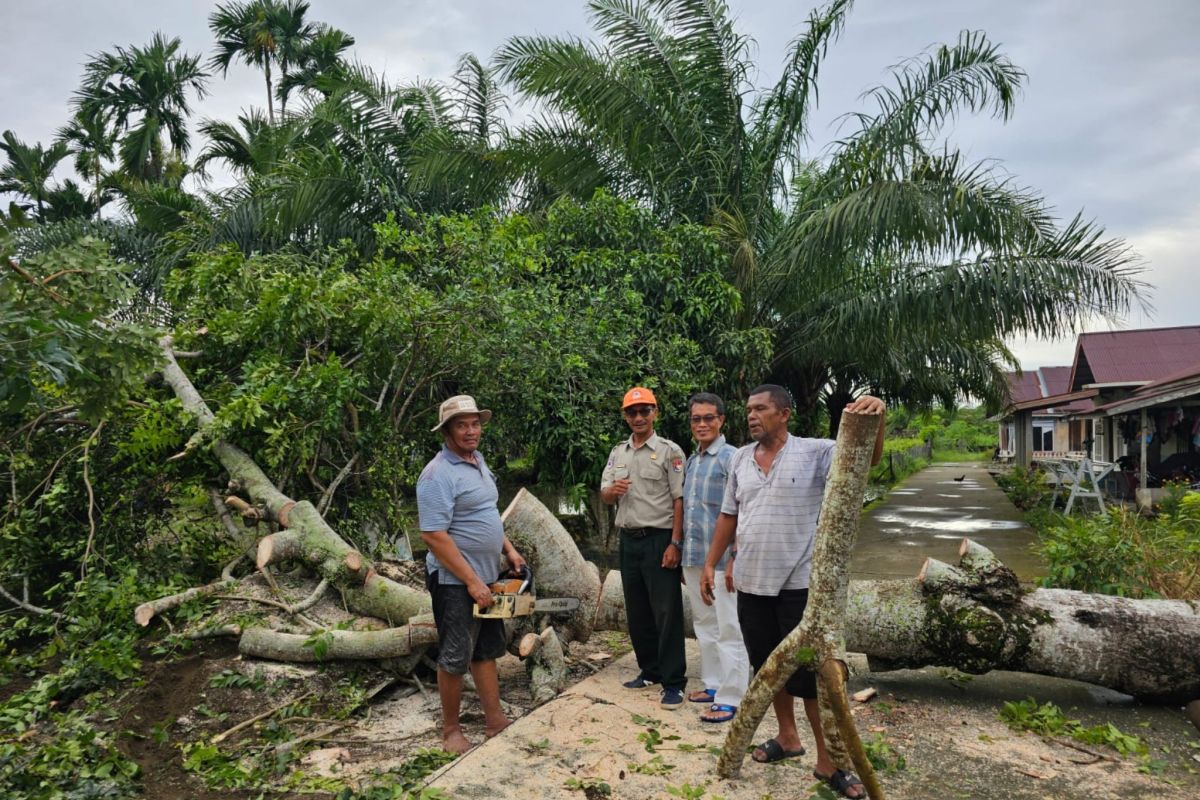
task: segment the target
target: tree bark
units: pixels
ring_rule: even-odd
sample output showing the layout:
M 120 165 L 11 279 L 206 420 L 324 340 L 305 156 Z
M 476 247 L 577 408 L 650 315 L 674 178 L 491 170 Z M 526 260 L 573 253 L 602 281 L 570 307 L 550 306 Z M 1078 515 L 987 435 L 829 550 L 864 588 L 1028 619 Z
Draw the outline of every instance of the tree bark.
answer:
M 563 687 L 567 676 L 567 670 L 562 643 L 554 627 L 548 625 L 541 634 L 529 633 L 523 637 L 518 648 L 520 657 L 525 659 L 528 673 L 530 677 L 530 687 L 533 705 L 540 705 L 556 697 Z
M 580 598 L 580 608 L 568 615 L 556 615 L 550 620 L 566 641 L 588 641 L 594 626 L 602 589 L 597 566 L 584 559 L 573 539 L 555 516 L 532 494 L 522 487 L 502 515 L 506 535 L 528 562 L 535 578 L 535 589 L 539 596 Z
M 938 567 L 925 566 L 926 580 L 850 581 L 845 616 L 846 649 L 867 654 L 873 671 L 945 665 L 976 674 L 998 669 L 1048 675 L 1092 683 L 1135 696 L 1145 702 L 1183 704 L 1200 697 L 1200 609 L 1185 601 L 1141 600 L 1055 589 L 1039 589 L 1021 594 L 1015 602 L 976 598 L 967 570 L 937 561 Z M 613 571 L 606 577 L 595 630 L 627 630 L 619 572 Z M 931 571 L 956 575 L 956 580 L 930 579 Z
M 413 624 L 376 631 L 358 631 L 330 630 L 310 636 L 280 632 L 260 627 L 245 629 L 239 642 L 239 652 L 244 655 L 275 660 L 307 663 L 338 660 L 388 659 L 406 656 L 437 642 L 437 632 L 431 620 L 426 623 Z

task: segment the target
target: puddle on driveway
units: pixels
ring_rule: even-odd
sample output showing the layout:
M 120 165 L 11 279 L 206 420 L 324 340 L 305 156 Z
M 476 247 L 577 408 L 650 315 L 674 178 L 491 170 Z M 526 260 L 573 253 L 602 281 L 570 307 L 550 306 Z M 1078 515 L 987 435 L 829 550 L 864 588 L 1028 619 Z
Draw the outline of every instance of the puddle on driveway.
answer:
M 952 531 L 962 533 L 981 531 L 1016 530 L 1025 527 L 1023 522 L 1017 521 L 981 519 L 973 517 L 969 517 L 958 519 L 928 519 L 915 516 L 887 515 L 877 515 L 877 520 L 882 523 L 904 525 L 911 529 Z

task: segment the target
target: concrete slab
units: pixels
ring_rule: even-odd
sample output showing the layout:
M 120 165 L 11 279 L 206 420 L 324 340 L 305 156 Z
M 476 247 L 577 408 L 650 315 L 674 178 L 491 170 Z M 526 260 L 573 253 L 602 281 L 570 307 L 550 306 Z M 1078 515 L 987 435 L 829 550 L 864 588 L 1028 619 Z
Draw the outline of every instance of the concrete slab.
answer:
M 958 561 L 957 547 L 964 536 L 974 539 L 993 551 L 1025 581 L 1044 574 L 1044 566 L 1031 550 L 1036 536 L 981 463 L 938 463 L 910 476 L 865 514 L 851 562 L 851 577 L 863 579 L 911 578 L 916 576 L 925 558 L 932 557 L 951 563 Z

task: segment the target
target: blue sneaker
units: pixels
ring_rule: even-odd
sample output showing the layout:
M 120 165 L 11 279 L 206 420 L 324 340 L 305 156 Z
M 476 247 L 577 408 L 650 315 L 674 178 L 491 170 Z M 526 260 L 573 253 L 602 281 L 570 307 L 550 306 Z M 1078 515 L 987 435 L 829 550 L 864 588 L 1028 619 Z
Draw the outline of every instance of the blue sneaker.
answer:
M 652 687 L 656 685 L 656 681 L 647 680 L 640 675 L 633 679 L 625 682 L 622 684 L 625 688 L 638 690 Z
M 660 706 L 665 709 L 671 710 L 675 710 L 682 706 L 684 699 L 680 689 L 664 688 L 661 693 Z

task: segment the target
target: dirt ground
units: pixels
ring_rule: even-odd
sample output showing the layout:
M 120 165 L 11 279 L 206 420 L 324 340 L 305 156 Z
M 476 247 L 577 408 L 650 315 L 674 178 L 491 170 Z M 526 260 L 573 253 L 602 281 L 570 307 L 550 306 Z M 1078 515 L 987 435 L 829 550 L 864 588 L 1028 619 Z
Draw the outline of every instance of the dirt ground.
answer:
M 1005 673 L 949 681 L 935 669 L 856 676 L 851 688 L 875 687 L 880 695 L 854 709 L 863 738 L 886 741 L 893 766 L 901 756 L 905 764 L 880 774 L 889 798 L 947 797 L 1004 800 L 1155 798 L 1190 800 L 1200 795 L 1200 738 L 1178 710 L 1142 706 L 1112 692 L 1065 681 Z M 812 755 L 770 766 L 744 762 L 741 781 L 716 781 L 714 767 L 726 728 L 698 722 L 699 704 L 673 713 L 660 710 L 650 693 L 635 697 L 618 686 L 632 669 L 626 638 L 602 633 L 585 645 L 572 646 L 570 676 L 575 686 L 555 701 L 529 713 L 529 686 L 522 663 L 509 655 L 500 661 L 502 694 L 517 725 L 447 767 L 434 781 L 449 797 L 530 798 L 584 797 L 566 788 L 566 781 L 607 780 L 616 798 L 669 798 L 686 783 L 705 788 L 707 799 L 825 797 L 811 777 Z M 382 684 L 387 676 L 375 667 L 284 665 L 241 659 L 232 641 L 212 641 L 180 659 L 144 662 L 144 681 L 116 701 L 116 727 L 125 731 L 121 747 L 142 766 L 145 797 L 157 800 L 259 797 L 259 790 L 211 789 L 183 766 L 182 743 L 199 741 L 311 691 L 305 715 L 286 722 L 296 734 L 330 728 L 346 705 L 348 678 L 365 692 Z M 333 783 L 322 783 L 322 776 L 361 786 L 385 783 L 387 770 L 400 770 L 414 755 L 438 746 L 438 699 L 431 681 L 390 684 L 314 745 L 316 749 L 291 767 L 270 797 L 333 797 Z M 1149 775 L 1138 771 L 1138 761 L 1099 746 L 1080 749 L 1009 730 L 997 716 L 1002 702 L 1031 696 L 1057 702 L 1067 714 L 1090 724 L 1109 721 L 1149 742 L 1156 762 Z M 269 757 L 273 724 L 263 721 L 229 737 L 222 749 Z M 464 706 L 465 729 L 471 741 L 482 742 L 482 719 L 475 696 L 468 693 Z M 655 722 L 667 741 L 653 756 L 646 752 L 641 734 Z M 256 686 L 226 686 L 234 673 L 255 680 Z M 758 738 L 768 738 L 775 726 L 768 716 Z

